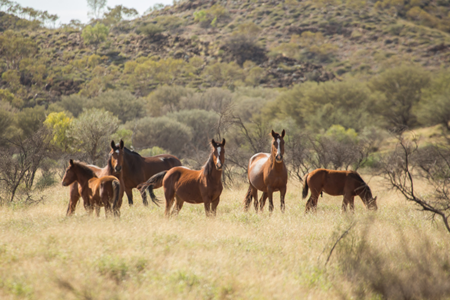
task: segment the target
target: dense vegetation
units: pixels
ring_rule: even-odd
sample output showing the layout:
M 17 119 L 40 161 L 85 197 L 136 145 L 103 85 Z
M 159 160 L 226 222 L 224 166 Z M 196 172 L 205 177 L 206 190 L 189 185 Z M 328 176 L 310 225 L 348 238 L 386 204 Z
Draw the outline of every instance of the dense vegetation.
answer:
M 74 21 L 53 29 L 48 27 L 56 17 L 4 0 L 2 4 L 0 43 L 0 136 L 4 153 L 17 153 L 19 145 L 42 139 L 40 157 L 23 164 L 23 175 L 31 188 L 38 168 L 45 173 L 64 163 L 68 156 L 103 165 L 109 139 L 123 139 L 127 146 L 146 154 L 169 152 L 182 158 L 185 164 L 197 167 L 203 163 L 210 138 L 227 136 L 229 140 L 228 179 L 245 172 L 247 159 L 255 151 L 267 151 L 270 128 L 288 130 L 288 156 L 293 174 L 300 177 L 312 167 L 354 168 L 376 165 L 377 152 L 386 130 L 400 132 L 412 128 L 442 124 L 440 135 L 447 136 L 450 94 L 448 65 L 449 49 L 449 6 L 439 1 L 317 1 L 288 1 L 282 2 L 248 1 L 229 3 L 202 1 L 184 1 L 168 7 L 156 6 L 145 16 L 130 20 L 137 11 L 121 6 L 110 8 L 87 25 Z M 20 188 L 13 184 L 10 190 Z

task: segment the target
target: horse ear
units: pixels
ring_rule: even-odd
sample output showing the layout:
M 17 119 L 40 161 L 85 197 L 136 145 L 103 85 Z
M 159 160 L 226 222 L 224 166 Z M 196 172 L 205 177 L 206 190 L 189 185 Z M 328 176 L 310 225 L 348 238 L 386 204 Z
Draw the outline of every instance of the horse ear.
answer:
M 124 143 L 122 139 L 120 141 L 119 147 L 120 145 L 120 149 L 123 149 L 124 147 Z
M 225 146 L 226 140 L 223 138 L 222 146 Z
M 374 199 L 373 197 L 373 201 L 376 201 L 377 199 L 377 195 Z
M 114 150 L 116 146 L 115 145 L 114 140 L 112 140 L 110 146 L 112 147 L 110 148 Z
M 69 162 L 70 166 L 73 166 L 74 164 L 73 159 L 70 159 Z
M 215 147 L 216 147 L 216 143 L 214 139 L 212 139 L 211 142 L 212 146 Z
M 273 128 L 271 132 L 272 137 L 274 137 L 274 139 L 276 135 L 274 131 L 273 132 Z
M 285 135 L 285 130 L 283 129 L 281 136 L 283 139 Z

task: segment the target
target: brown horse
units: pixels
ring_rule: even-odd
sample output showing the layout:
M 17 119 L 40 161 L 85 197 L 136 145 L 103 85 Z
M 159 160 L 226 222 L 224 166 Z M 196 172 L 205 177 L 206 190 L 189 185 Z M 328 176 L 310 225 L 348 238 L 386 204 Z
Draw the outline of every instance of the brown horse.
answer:
M 311 209 L 315 211 L 317 207 L 318 198 L 322 191 L 333 196 L 343 195 L 342 211 L 346 211 L 349 203 L 351 211 L 354 211 L 354 197 L 359 196 L 368 210 L 377 210 L 377 205 L 376 203 L 377 197 L 373 198 L 369 187 L 357 172 L 353 171 L 340 171 L 324 169 L 317 169 L 306 175 L 304 182 L 305 182 L 302 195 L 304 200 L 308 194 L 308 188 L 311 188 L 311 195 L 307 202 L 305 211 L 309 212 Z
M 71 158 L 62 181 L 62 186 L 67 186 L 76 181 L 81 187 L 81 195 L 90 215 L 95 207 L 97 217 L 99 215 L 101 206 L 105 206 L 105 214 L 107 218 L 114 210 L 114 215 L 119 218 L 120 214 L 119 198 L 120 184 L 119 180 L 113 176 L 104 176 L 99 178 L 95 175 L 94 171 L 85 164 L 80 162 L 74 162 Z
M 283 213 L 285 209 L 285 199 L 287 180 L 287 169 L 283 161 L 284 147 L 284 141 L 285 131 L 283 128 L 281 135 L 272 130 L 272 137 L 273 137 L 271 153 L 258 153 L 252 156 L 249 161 L 248 170 L 249 188 L 244 201 L 244 208 L 247 212 L 253 197 L 254 199 L 254 206 L 257 213 L 258 211 L 258 200 L 257 196 L 258 190 L 263 192 L 261 199 L 260 207 L 261 211 L 263 210 L 267 196 L 269 199 L 269 211 L 272 212 L 274 207 L 273 204 L 273 192 L 280 191 L 280 208 Z
M 111 141 L 111 149 L 108 163 L 112 166 L 114 171 L 120 174 L 119 177 L 121 184 L 120 201 L 122 201 L 123 193 L 127 194 L 129 205 L 133 205 L 133 198 L 132 189 L 137 187 L 139 184 L 144 182 L 154 175 L 162 171 L 168 170 L 176 166 L 182 166 L 181 161 L 175 156 L 166 154 L 149 157 L 143 157 L 139 154 L 124 147 L 124 143 L 122 139 L 118 145 Z M 143 199 L 143 203 L 146 207 L 148 203 L 145 193 L 141 193 Z
M 141 193 L 145 193 L 147 187 L 151 197 L 154 202 L 158 201 L 153 192 L 153 187 L 163 185 L 166 202 L 165 216 L 168 217 L 172 214 L 178 214 L 182 207 L 184 202 L 195 204 L 204 203 L 206 216 L 215 216 L 221 193 L 223 189 L 221 178 L 225 152 L 225 139 L 220 143 L 216 143 L 213 138 L 211 142 L 212 147 L 212 151 L 206 163 L 201 170 L 192 170 L 185 167 L 175 167 L 167 171 L 160 172 L 152 177 L 146 182 L 140 185 Z M 171 211 L 174 201 L 176 197 L 176 203 L 175 208 Z
M 66 216 L 70 216 L 74 214 L 76 206 L 81 195 L 81 186 L 77 183 L 79 182 L 75 181 L 69 186 L 69 190 L 70 198 L 66 214 Z M 103 168 L 98 167 L 94 165 L 85 165 L 89 168 L 94 172 L 96 176 L 100 178 L 101 177 L 111 175 L 117 177 L 118 177 L 118 173 L 114 172 L 114 171 L 111 165 L 110 161 L 108 161 L 108 165 Z M 85 209 L 88 210 L 87 203 L 84 203 Z

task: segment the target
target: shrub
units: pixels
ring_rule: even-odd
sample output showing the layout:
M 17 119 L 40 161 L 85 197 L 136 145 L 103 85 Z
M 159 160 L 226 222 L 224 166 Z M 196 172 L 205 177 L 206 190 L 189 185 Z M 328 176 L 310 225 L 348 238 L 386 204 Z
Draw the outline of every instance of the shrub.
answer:
M 132 142 L 135 149 L 141 149 L 150 148 L 156 146 L 169 150 L 172 154 L 177 155 L 182 154 L 186 144 L 188 144 L 192 137 L 191 129 L 185 125 L 173 119 L 164 116 L 155 118 L 147 117 L 141 119 L 134 122 L 127 122 L 127 128 L 134 130 L 134 136 Z
M 116 116 L 124 123 L 130 120 L 136 119 L 140 118 L 144 116 L 144 101 L 141 99 L 134 96 L 128 91 L 108 91 L 101 94 L 95 98 L 91 100 L 92 105 L 96 108 L 102 109 L 102 108 L 113 113 Z
M 193 95 L 193 91 L 191 89 L 180 86 L 169 86 L 165 85 L 159 87 L 150 94 L 147 98 L 147 103 L 146 105 L 148 114 L 152 116 L 160 116 L 165 114 L 169 112 L 174 112 L 180 109 L 180 103 L 184 97 L 188 97 Z

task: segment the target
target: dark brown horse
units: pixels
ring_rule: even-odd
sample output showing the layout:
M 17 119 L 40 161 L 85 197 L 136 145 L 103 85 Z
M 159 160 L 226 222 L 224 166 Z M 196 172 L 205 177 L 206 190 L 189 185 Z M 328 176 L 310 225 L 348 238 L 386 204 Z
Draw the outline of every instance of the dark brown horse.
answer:
M 71 159 L 62 181 L 62 186 L 67 186 L 77 181 L 81 188 L 81 196 L 90 215 L 95 207 L 97 217 L 99 215 L 101 206 L 105 206 L 105 214 L 107 218 L 114 210 L 114 215 L 119 218 L 120 214 L 119 198 L 120 186 L 120 182 L 115 176 L 105 176 L 98 178 L 95 174 L 92 169 L 85 164 L 80 162 L 75 162 Z
M 354 211 L 354 197 L 359 196 L 363 202 L 367 209 L 377 210 L 377 205 L 376 203 L 377 197 L 373 198 L 371 191 L 369 187 L 357 172 L 353 171 L 340 171 L 324 169 L 317 169 L 306 175 L 304 182 L 303 194 L 302 195 L 304 200 L 308 194 L 308 188 L 311 189 L 311 195 L 306 204 L 305 212 L 309 212 L 311 209 L 315 211 L 317 207 L 318 198 L 322 191 L 333 196 L 343 195 L 342 211 L 346 211 L 349 203 L 351 211 Z
M 66 214 L 68 216 L 73 215 L 75 211 L 76 206 L 81 195 L 81 186 L 77 183 L 79 182 L 75 181 L 69 187 L 70 198 Z M 114 171 L 110 163 L 110 161 L 108 161 L 108 165 L 103 168 L 98 167 L 94 165 L 85 165 L 89 168 L 94 172 L 96 176 L 100 178 L 101 177 L 111 175 L 117 177 L 118 177 L 119 174 L 115 172 Z M 85 209 L 87 209 L 86 203 L 84 203 Z
M 160 172 L 141 185 L 141 193 L 145 193 L 147 187 L 151 197 L 154 202 L 158 201 L 153 192 L 154 186 L 163 186 L 166 202 L 165 216 L 168 217 L 172 214 L 178 214 L 182 207 L 184 202 L 195 204 L 204 203 L 206 216 L 215 216 L 221 193 L 223 189 L 221 178 L 225 152 L 225 139 L 220 143 L 216 143 L 213 138 L 211 142 L 212 147 L 212 151 L 206 163 L 201 170 L 192 170 L 185 167 L 175 167 L 167 171 Z M 174 198 L 176 198 L 175 208 L 171 211 L 174 202 Z
M 254 199 L 254 206 L 257 213 L 258 211 L 258 200 L 257 195 L 259 190 L 263 192 L 263 196 L 261 198 L 260 209 L 263 210 L 267 196 L 269 199 L 269 209 L 271 213 L 274 207 L 273 204 L 273 193 L 280 190 L 280 208 L 283 213 L 285 209 L 285 199 L 287 180 L 287 169 L 283 161 L 284 149 L 284 142 L 285 130 L 282 131 L 281 135 L 272 130 L 272 144 L 271 153 L 258 153 L 252 156 L 249 161 L 248 170 L 249 188 L 244 201 L 244 208 L 247 212 L 253 197 Z
M 118 173 L 122 189 L 120 195 L 120 201 L 122 201 L 123 193 L 127 194 L 129 205 L 133 205 L 133 198 L 132 189 L 137 187 L 139 184 L 144 182 L 154 175 L 162 171 L 168 170 L 176 166 L 182 166 L 181 161 L 175 156 L 166 154 L 149 157 L 143 157 L 139 154 L 124 147 L 124 143 L 122 139 L 118 145 L 111 141 L 111 147 L 110 156 L 108 162 L 112 166 L 114 171 Z M 145 193 L 141 193 L 143 199 L 143 203 L 146 207 L 148 204 Z

